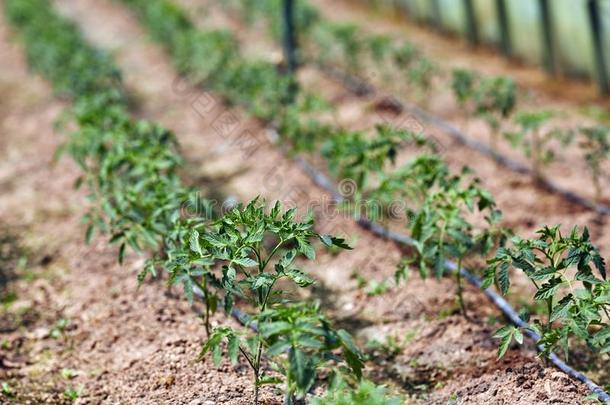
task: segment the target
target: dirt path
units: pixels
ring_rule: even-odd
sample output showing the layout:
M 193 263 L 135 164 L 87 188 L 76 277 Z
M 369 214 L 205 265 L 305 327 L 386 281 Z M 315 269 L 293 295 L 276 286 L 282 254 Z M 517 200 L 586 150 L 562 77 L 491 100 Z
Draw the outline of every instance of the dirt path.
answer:
M 401 253 L 398 248 L 357 229 L 351 221 L 321 209 L 328 203 L 328 197 L 315 188 L 303 174 L 267 143 L 259 124 L 247 119 L 239 110 L 226 110 L 215 96 L 178 79 L 163 53 L 148 42 L 133 18 L 119 5 L 106 1 L 79 0 L 62 2 L 64 10 L 78 21 L 92 41 L 114 51 L 121 66 L 126 72 L 126 80 L 142 101 L 141 114 L 176 130 L 189 163 L 188 172 L 192 178 L 221 179 L 226 194 L 242 201 L 261 194 L 268 199 L 280 199 L 300 206 L 317 208 L 323 232 L 345 233 L 352 236 L 355 250 L 335 256 L 322 255 L 316 268 L 308 269 L 322 281 L 316 293 L 337 319 L 359 335 L 363 343 L 375 339 L 383 342 L 376 352 L 377 361 L 371 372 L 382 380 L 393 381 L 396 388 L 425 403 L 446 401 L 456 396 L 472 403 L 502 403 L 504 397 L 512 403 L 580 403 L 587 391 L 555 370 L 542 367 L 530 351 L 516 351 L 501 362 L 495 362 L 495 343 L 489 338 L 495 313 L 487 305 L 480 293 L 470 289 L 466 294 L 476 321 L 470 324 L 455 314 L 451 280 L 443 280 L 440 287 L 435 281 L 422 281 L 414 278 L 406 285 L 386 296 L 369 297 L 358 286 L 352 274 L 357 271 L 366 278 L 382 279 L 391 276 Z M 402 353 L 392 356 L 385 336 L 394 336 Z

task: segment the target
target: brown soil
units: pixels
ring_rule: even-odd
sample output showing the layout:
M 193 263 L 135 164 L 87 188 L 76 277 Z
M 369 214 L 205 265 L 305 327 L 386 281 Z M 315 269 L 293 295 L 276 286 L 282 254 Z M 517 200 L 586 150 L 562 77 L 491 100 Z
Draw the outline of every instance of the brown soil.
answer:
M 336 322 L 355 333 L 364 347 L 368 342 L 374 359 L 367 368 L 371 375 L 417 403 L 583 403 L 588 390 L 537 360 L 531 346 L 513 350 L 501 363 L 495 360 L 496 344 L 491 338 L 498 314 L 478 291 L 467 288 L 466 297 L 473 321 L 469 323 L 456 313 L 452 280 L 421 280 L 416 278 L 383 296 L 369 296 L 356 286 L 355 271 L 368 279 L 382 280 L 392 276 L 402 250 L 361 230 L 350 219 L 328 207 L 331 200 L 269 142 L 262 126 L 237 109 L 226 109 L 219 97 L 177 77 L 163 51 L 149 41 L 133 16 L 118 4 L 107 0 L 62 0 L 57 3 L 63 11 L 77 21 L 92 42 L 114 53 L 131 91 L 138 97 L 140 115 L 175 130 L 187 161 L 184 177 L 221 203 L 231 199 L 244 201 L 260 194 L 268 200 L 279 199 L 304 211 L 315 208 L 320 232 L 349 235 L 354 251 L 320 255 L 316 266 L 307 269 L 320 280 L 312 296 L 321 300 Z M 43 313 L 34 323 L 4 334 L 1 338 L 24 342 L 19 349 L 0 349 L 1 358 L 25 358 L 11 370 L 0 369 L 16 394 L 13 403 L 38 402 L 60 403 L 65 388 L 83 386 L 82 403 L 177 403 L 181 404 L 248 403 L 251 397 L 251 376 L 244 364 L 214 368 L 211 363 L 194 361 L 204 336 L 203 327 L 178 292 L 165 291 L 160 283 L 149 283 L 137 290 L 135 276 L 144 259 L 132 256 L 122 269 L 116 264 L 115 253 L 100 237 L 90 246 L 84 245 L 79 217 L 84 212 L 84 194 L 70 189 L 79 172 L 67 158 L 52 166 L 49 159 L 61 138 L 52 132 L 52 122 L 63 106 L 52 99 L 44 83 L 27 75 L 21 53 L 7 42 L 6 28 L 1 29 L 0 54 L 5 62 L 1 85 L 11 96 L 1 103 L 3 158 L 0 170 L 2 193 L 0 197 L 0 220 L 23 230 L 20 241 L 29 251 L 52 257 L 51 262 L 38 260 L 55 276 L 32 283 L 23 279 L 15 284 L 19 300 L 27 300 Z M 486 176 L 494 166 L 483 162 L 479 172 L 517 226 L 526 229 L 571 215 L 575 221 L 586 221 L 589 214 L 538 191 L 530 182 L 503 172 L 497 177 Z M 314 71 L 306 73 L 333 99 L 344 99 L 347 105 L 355 105 L 353 126 L 371 122 L 374 112 Z M 454 166 L 480 161 L 476 156 L 451 144 L 448 158 Z M 50 337 L 58 319 L 69 319 L 69 325 L 57 340 Z M 278 403 L 280 397 L 270 388 L 264 392 L 265 403 Z M 63 367 L 78 371 L 71 381 L 60 376 Z M 36 283 L 43 280 L 48 293 L 38 298 Z M 233 322 L 218 314 L 215 322 Z M 26 266 L 40 272 L 42 265 Z M 15 303 L 6 311 L 15 311 Z

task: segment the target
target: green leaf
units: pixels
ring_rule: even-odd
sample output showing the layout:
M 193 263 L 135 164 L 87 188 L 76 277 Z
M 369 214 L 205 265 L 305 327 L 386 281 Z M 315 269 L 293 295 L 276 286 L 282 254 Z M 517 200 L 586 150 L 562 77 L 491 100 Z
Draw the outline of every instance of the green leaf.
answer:
M 234 334 L 230 334 L 228 338 L 228 353 L 230 360 L 233 364 L 237 364 L 238 357 L 239 353 L 239 339 Z
M 323 244 L 329 247 L 335 246 L 344 249 L 349 250 L 353 249 L 346 243 L 345 239 L 337 237 L 334 237 L 330 235 L 320 235 L 319 237 Z
M 287 251 L 280 260 L 278 264 L 280 265 L 282 270 L 286 269 L 291 265 L 295 258 L 297 254 L 297 250 L 292 249 L 288 251 Z
M 297 237 L 296 239 L 298 247 L 298 251 L 304 255 L 310 260 L 315 260 L 316 255 L 315 251 L 309 242 L 303 238 Z
M 89 224 L 86 230 L 86 233 L 85 240 L 87 244 L 90 244 L 92 240 L 94 232 L 94 228 L 93 224 Z
M 505 295 L 508 293 L 510 286 L 510 280 L 509 273 L 510 267 L 508 263 L 502 263 L 500 266 L 500 270 L 498 274 L 498 285 L 503 295 Z
M 534 296 L 534 300 L 545 300 L 553 297 L 563 284 L 561 278 L 555 277 L 548 282 L 540 286 L 540 287 Z
M 260 326 L 260 334 L 266 338 L 276 335 L 280 335 L 285 333 L 289 331 L 293 328 L 292 324 L 285 321 L 277 321 L 279 322 L 265 323 Z
M 300 270 L 296 269 L 289 269 L 285 274 L 291 279 L 300 287 L 307 287 L 315 283 L 315 280 L 305 273 Z
M 198 231 L 197 230 L 193 230 L 190 237 L 189 241 L 189 245 L 191 250 L 192 251 L 199 254 L 201 256 L 203 256 L 203 254 L 201 246 L 199 240 L 200 235 Z
M 274 280 L 274 278 L 270 275 L 266 273 L 262 273 L 256 275 L 252 277 L 252 288 L 256 290 L 262 288 L 268 288 L 273 284 Z
M 508 325 L 501 328 L 494 333 L 493 338 L 501 338 L 500 344 L 498 348 L 497 355 L 498 359 L 502 358 L 506 353 L 515 334 L 516 329 L 513 325 Z M 521 339 L 522 341 L 522 334 Z
M 232 262 L 243 267 L 248 268 L 258 266 L 258 262 L 248 257 L 242 257 L 240 258 L 236 258 L 232 259 Z
M 572 301 L 573 297 L 571 293 L 561 299 L 554 307 L 550 317 L 550 322 L 553 322 L 559 319 L 563 319 L 567 317 L 569 311 L 572 305 Z
M 289 353 L 289 363 L 290 375 L 294 380 L 296 384 L 298 392 L 302 395 L 308 392 L 311 387 L 312 387 L 315 380 L 315 370 L 307 355 L 299 349 L 293 348 Z
M 344 356 L 347 363 L 350 367 L 355 376 L 359 379 L 362 377 L 362 370 L 363 366 L 362 357 L 359 350 L 355 344 L 351 336 L 348 332 L 343 329 L 336 332 L 344 348 Z
M 123 242 L 120 246 L 118 256 L 118 261 L 120 265 L 122 265 L 124 261 L 125 252 L 126 248 L 126 244 L 124 243 Z

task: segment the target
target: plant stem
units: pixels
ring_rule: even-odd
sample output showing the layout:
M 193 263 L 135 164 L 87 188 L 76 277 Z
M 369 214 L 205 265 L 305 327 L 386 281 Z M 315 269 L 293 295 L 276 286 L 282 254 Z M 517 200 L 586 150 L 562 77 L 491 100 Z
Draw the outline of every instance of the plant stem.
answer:
M 469 320 L 466 307 L 463 298 L 462 278 L 461 271 L 461 266 L 462 258 L 460 257 L 457 262 L 456 280 L 457 284 L 457 296 L 461 311 L 464 317 L 468 320 Z
M 551 297 L 546 300 L 547 304 L 548 317 L 547 320 L 547 330 L 551 330 L 551 318 L 553 307 L 553 298 Z
M 259 401 L 259 377 L 258 370 L 255 369 L 255 379 L 254 381 L 255 385 L 254 389 L 255 393 L 254 398 L 254 405 L 258 405 Z

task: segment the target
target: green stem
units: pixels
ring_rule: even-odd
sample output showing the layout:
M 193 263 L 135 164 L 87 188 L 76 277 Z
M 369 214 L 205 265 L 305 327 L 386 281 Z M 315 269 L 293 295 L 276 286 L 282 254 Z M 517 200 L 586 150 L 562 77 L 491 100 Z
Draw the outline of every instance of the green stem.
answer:
M 551 329 L 551 318 L 553 307 L 553 298 L 551 297 L 546 300 L 547 304 L 548 317 L 547 320 L 547 331 L 550 331 Z
M 462 279 L 461 268 L 462 258 L 460 257 L 457 262 L 456 280 L 457 284 L 457 296 L 461 311 L 464 317 L 469 320 L 466 307 L 463 298 L 463 292 Z

